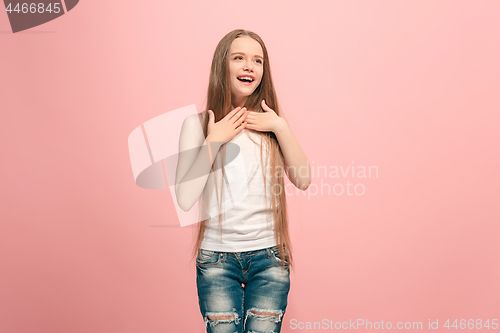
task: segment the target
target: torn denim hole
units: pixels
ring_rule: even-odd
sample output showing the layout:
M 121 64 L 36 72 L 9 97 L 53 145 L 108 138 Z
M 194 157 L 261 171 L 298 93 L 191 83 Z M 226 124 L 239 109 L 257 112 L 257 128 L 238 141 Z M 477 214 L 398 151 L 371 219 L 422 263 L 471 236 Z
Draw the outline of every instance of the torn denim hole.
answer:
M 230 312 L 206 312 L 204 317 L 205 325 L 206 328 L 209 324 L 211 328 L 212 327 L 220 323 L 229 323 L 233 321 L 235 321 L 235 325 L 239 324 L 240 320 L 235 308 Z M 225 319 L 227 318 L 221 319 L 213 319 L 217 317 L 218 316 L 231 316 L 231 318 Z M 207 317 L 211 317 L 210 319 Z
M 244 327 L 246 326 L 246 322 L 249 315 L 250 315 L 259 319 L 264 320 L 272 321 L 278 323 L 281 319 L 283 315 L 283 310 L 271 310 L 265 309 L 251 308 L 246 311 L 246 314 L 244 322 Z M 258 314 L 251 311 L 263 312 L 267 314 L 266 315 Z M 278 316 L 269 315 L 272 313 L 273 314 L 277 314 Z

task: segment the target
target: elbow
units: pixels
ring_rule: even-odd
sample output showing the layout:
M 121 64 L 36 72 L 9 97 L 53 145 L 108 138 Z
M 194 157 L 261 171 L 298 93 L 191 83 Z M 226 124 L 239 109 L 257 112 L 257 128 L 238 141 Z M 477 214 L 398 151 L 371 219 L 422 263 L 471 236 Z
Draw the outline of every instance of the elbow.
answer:
M 191 204 L 185 200 L 184 201 L 181 194 L 180 196 L 179 190 L 176 186 L 175 195 L 176 193 L 177 204 L 183 211 L 187 212 L 192 208 L 193 204 Z
M 304 182 L 298 186 L 297 186 L 300 190 L 305 191 L 307 190 L 310 185 L 311 181 L 310 178 L 308 181 Z
M 307 160 L 307 174 L 304 176 L 300 175 L 302 176 L 298 179 L 299 183 L 299 186 L 297 186 L 300 190 L 305 191 L 308 189 L 311 183 L 311 174 L 309 168 L 309 163 Z
M 177 203 L 178 205 L 183 211 L 187 212 L 191 209 L 193 205 L 190 204 L 185 202 L 186 201 L 181 200 L 178 198 L 177 197 Z
M 182 204 L 178 202 L 178 205 L 183 211 L 188 212 L 192 207 L 188 205 Z
M 307 190 L 311 183 L 311 178 L 309 177 L 305 183 L 303 187 L 303 191 Z

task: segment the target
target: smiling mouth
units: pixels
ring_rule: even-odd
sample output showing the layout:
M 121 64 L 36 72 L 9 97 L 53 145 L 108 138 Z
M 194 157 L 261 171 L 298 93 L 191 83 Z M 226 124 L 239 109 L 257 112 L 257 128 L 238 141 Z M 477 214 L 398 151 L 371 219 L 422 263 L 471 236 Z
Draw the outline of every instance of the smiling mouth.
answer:
M 255 81 L 253 80 L 249 80 L 237 78 L 241 83 L 246 85 L 250 85 Z

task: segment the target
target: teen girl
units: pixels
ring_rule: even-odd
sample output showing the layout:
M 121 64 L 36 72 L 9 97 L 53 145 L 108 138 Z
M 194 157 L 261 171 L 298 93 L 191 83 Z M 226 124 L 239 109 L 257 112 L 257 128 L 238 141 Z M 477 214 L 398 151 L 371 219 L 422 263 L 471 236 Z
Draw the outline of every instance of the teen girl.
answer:
M 193 254 L 196 258 L 197 284 L 200 310 L 208 333 L 237 332 L 280 332 L 290 286 L 289 270 L 292 265 L 291 245 L 289 236 L 284 183 L 284 172 L 297 189 L 306 190 L 310 183 L 309 161 L 293 135 L 283 113 L 279 107 L 271 76 L 269 57 L 264 43 L 258 35 L 250 31 L 238 29 L 229 33 L 217 44 L 212 63 L 207 98 L 207 111 L 186 119 L 182 127 L 179 148 L 182 153 L 179 157 L 176 176 L 176 192 L 179 206 L 187 212 L 200 198 L 202 215 Z M 230 201 L 223 196 L 229 196 L 234 204 L 234 194 L 223 187 L 235 188 L 232 183 L 246 184 L 247 193 L 244 200 L 235 204 L 227 211 L 222 210 L 222 204 Z M 225 163 L 227 142 L 239 145 L 241 155 L 238 163 Z M 229 177 L 244 169 L 244 178 Z M 221 213 L 213 214 L 215 208 Z

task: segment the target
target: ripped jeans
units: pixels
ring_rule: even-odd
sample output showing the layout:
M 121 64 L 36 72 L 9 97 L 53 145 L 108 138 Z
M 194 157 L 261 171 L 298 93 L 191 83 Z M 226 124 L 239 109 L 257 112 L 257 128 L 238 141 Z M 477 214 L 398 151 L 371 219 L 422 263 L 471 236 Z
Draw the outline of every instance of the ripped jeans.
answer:
M 282 321 L 287 305 L 287 299 L 290 285 L 288 256 L 285 260 L 285 267 L 282 272 L 281 261 L 277 246 L 269 248 L 245 252 L 219 252 L 200 249 L 196 260 L 197 286 L 200 310 L 204 320 L 207 333 L 280 333 Z

